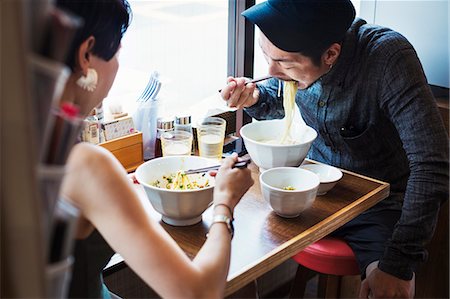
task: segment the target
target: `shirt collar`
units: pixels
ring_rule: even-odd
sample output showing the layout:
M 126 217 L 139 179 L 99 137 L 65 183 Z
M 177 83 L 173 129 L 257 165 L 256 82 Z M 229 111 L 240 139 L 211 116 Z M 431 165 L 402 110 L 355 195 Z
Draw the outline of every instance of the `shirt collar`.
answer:
M 346 83 L 350 83 L 345 81 L 350 67 L 354 60 L 355 56 L 357 43 L 358 33 L 360 27 L 366 24 L 365 20 L 358 18 L 357 17 L 347 32 L 342 44 L 341 53 L 336 64 L 332 67 L 330 71 L 324 75 L 321 79 L 322 85 L 337 85 L 341 87 L 345 87 Z

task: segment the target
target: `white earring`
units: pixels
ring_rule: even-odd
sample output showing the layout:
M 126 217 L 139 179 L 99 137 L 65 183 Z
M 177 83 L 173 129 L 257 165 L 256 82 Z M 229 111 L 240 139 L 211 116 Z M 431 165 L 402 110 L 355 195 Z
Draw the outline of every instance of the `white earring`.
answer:
M 94 68 L 88 68 L 87 75 L 85 76 L 81 76 L 76 82 L 78 86 L 87 91 L 92 92 L 96 89 L 98 81 L 98 75 Z

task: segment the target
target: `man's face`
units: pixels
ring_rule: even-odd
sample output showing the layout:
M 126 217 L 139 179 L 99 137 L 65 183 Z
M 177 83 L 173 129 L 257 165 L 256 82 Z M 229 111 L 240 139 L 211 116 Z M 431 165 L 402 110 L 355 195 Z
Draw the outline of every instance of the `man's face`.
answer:
M 268 64 L 268 73 L 272 76 L 287 81 L 291 81 L 293 80 L 298 82 L 299 89 L 305 89 L 310 86 L 323 75 L 329 71 L 329 67 L 321 61 L 321 65 L 319 66 L 314 65 L 311 59 L 298 53 L 287 52 L 280 49 L 273 45 L 263 33 L 260 33 L 259 43 L 265 58 Z

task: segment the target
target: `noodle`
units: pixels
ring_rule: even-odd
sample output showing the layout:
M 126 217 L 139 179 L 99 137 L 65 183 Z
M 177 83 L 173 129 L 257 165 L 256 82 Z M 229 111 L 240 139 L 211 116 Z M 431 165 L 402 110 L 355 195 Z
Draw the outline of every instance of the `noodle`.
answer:
M 279 98 L 281 95 L 281 80 L 278 80 L 278 86 L 277 97 Z
M 291 191 L 296 190 L 296 188 L 292 186 L 288 185 L 290 186 L 286 186 L 281 189 Z
M 164 189 L 175 190 L 192 190 L 205 188 L 210 186 L 210 182 L 209 178 L 205 173 L 201 174 L 191 174 L 187 175 L 181 170 L 166 176 L 168 175 L 163 175 L 162 178 L 151 183 L 152 186 Z
M 284 131 L 280 139 L 268 140 L 260 140 L 260 142 L 271 144 L 294 144 L 298 143 L 298 140 L 293 139 L 291 135 L 292 126 L 295 112 L 295 98 L 297 91 L 298 87 L 298 83 L 295 81 L 284 81 L 283 98 L 283 105 L 285 113 L 284 124 Z
M 283 100 L 283 105 L 285 112 L 285 131 L 280 140 L 280 144 L 285 144 L 296 143 L 290 138 L 290 134 L 293 120 L 295 111 L 295 98 L 297 91 L 298 87 L 298 83 L 295 81 L 284 81 Z

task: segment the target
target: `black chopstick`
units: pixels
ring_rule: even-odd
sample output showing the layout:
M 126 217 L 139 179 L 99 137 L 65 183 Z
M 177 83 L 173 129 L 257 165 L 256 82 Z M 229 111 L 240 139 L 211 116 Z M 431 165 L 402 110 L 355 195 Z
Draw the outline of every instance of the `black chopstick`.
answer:
M 245 85 L 252 83 L 255 83 L 266 80 L 272 78 L 272 76 L 263 76 L 265 77 L 261 77 L 250 80 L 246 82 L 245 82 L 244 86 Z M 218 92 L 220 93 L 222 90 L 223 89 L 219 89 Z
M 205 168 L 191 169 L 185 171 L 185 174 L 190 174 L 206 172 L 213 170 L 217 170 L 219 169 L 221 165 L 213 165 L 215 166 L 203 167 Z M 233 168 L 245 168 L 251 161 L 251 159 L 247 159 L 238 162 L 234 164 Z

